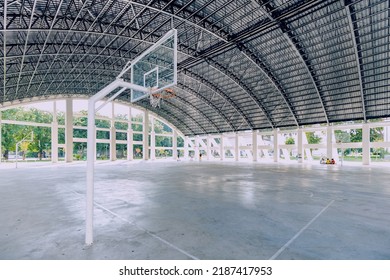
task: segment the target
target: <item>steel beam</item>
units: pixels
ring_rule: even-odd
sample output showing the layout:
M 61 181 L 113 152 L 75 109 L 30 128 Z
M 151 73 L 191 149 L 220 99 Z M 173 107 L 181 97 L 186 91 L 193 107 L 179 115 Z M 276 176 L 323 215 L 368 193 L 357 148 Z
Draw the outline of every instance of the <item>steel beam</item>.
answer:
M 191 95 L 197 97 L 195 98 L 199 99 L 206 104 L 220 115 L 222 118 L 232 130 L 233 131 L 234 131 L 234 127 L 233 126 L 224 113 L 218 108 L 210 101 L 205 98 L 189 87 L 182 83 L 178 82 L 177 87 Z M 217 129 L 218 131 L 220 130 L 218 129 Z
M 225 93 L 215 85 L 198 74 L 194 72 L 187 69 L 186 70 L 182 72 L 187 76 L 200 82 L 209 88 L 214 92 L 218 94 L 224 99 L 229 102 L 229 103 L 236 111 L 245 121 L 248 125 L 248 126 L 252 128 L 254 126 L 253 125 L 249 119 L 240 107 Z
M 358 40 L 359 42 L 359 38 L 358 27 L 356 21 L 356 16 L 354 12 L 354 8 L 350 0 L 343 0 L 343 4 L 344 4 L 348 19 L 350 30 L 351 28 L 351 35 L 353 39 L 352 41 L 353 43 L 356 61 L 358 72 L 360 87 L 360 92 L 362 101 L 362 105 L 363 117 L 365 123 L 367 121 L 366 114 L 366 110 L 364 92 L 363 76 L 362 65 L 362 54 L 360 46 Z
M 272 128 L 274 128 L 274 124 L 271 117 L 269 115 L 261 101 L 260 101 L 249 87 L 244 83 L 233 73 L 225 67 L 223 66 L 211 59 L 206 59 L 206 62 L 213 68 L 227 76 L 231 80 L 239 87 L 248 95 L 250 96 L 250 97 L 259 108 L 265 116 L 271 127 Z M 255 128 L 253 127 L 255 126 L 251 125 L 251 129 Z
M 272 21 L 276 22 L 278 26 L 281 30 L 284 37 L 303 64 L 313 84 L 320 101 L 321 105 L 323 109 L 325 118 L 327 123 L 329 123 L 328 116 L 324 103 L 323 98 L 319 90 L 319 86 L 315 78 L 315 75 L 311 69 L 312 67 L 308 59 L 304 59 L 304 57 L 308 57 L 304 50 L 298 47 L 299 42 L 297 40 L 292 34 L 292 31 L 284 21 L 278 19 L 280 15 L 272 6 L 270 2 L 266 2 L 262 0 L 257 1 L 262 5 L 265 6 L 261 8 L 268 18 Z M 317 2 L 316 0 L 311 2 Z

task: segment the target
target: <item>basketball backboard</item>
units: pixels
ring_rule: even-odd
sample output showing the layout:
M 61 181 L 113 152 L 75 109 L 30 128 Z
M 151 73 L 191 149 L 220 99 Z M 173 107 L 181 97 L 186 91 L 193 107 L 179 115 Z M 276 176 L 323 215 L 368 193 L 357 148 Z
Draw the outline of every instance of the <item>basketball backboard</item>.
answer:
M 149 89 L 147 92 L 131 89 L 131 102 L 135 102 L 139 100 L 147 97 L 151 94 L 157 93 L 167 88 L 172 87 L 177 84 L 177 30 L 173 29 L 167 33 L 157 42 L 138 57 L 131 62 L 131 65 L 126 68 L 122 72 L 130 70 L 131 72 L 131 83 Z

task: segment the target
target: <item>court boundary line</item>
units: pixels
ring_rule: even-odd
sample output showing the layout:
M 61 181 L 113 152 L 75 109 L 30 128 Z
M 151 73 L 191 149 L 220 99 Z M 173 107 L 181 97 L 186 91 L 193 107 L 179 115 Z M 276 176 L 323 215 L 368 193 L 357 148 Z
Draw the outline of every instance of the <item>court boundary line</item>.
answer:
M 167 245 L 172 248 L 189 257 L 194 260 L 198 260 L 200 259 L 196 257 L 187 252 L 173 244 L 166 240 L 153 233 L 146 229 L 141 227 L 134 222 L 128 220 L 124 218 L 100 204 L 95 201 L 94 200 L 94 204 L 98 207 L 107 212 L 127 223 L 134 226 L 140 230 L 143 231 L 149 235 Z M 75 191 L 75 190 L 70 191 L 80 196 L 84 195 Z
M 120 219 L 123 221 L 127 222 L 128 224 L 133 225 L 138 228 L 138 229 L 143 231 L 154 238 L 155 238 L 160 241 L 172 248 L 178 251 L 194 260 L 198 260 L 200 259 L 196 257 L 185 251 L 181 249 L 175 245 L 162 238 L 146 229 L 139 226 L 134 222 L 132 222 L 120 216 L 119 215 L 100 204 L 96 202 L 93 203 L 98 207 Z
M 299 231 L 285 244 L 270 258 L 268 259 L 270 260 L 274 260 L 282 253 L 288 248 L 288 246 L 292 244 L 308 227 L 315 221 L 319 218 L 321 214 L 325 212 L 335 201 L 336 200 L 333 200 L 325 206 L 317 215 L 313 218 Z

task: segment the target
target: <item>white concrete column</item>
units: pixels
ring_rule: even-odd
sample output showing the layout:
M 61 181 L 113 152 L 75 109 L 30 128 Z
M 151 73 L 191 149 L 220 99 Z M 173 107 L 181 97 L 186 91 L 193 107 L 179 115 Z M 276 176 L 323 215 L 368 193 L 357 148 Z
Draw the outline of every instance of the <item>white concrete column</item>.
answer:
M 211 137 L 209 134 L 207 137 L 207 151 L 206 149 L 207 155 L 207 160 L 209 161 L 211 158 Z
M 237 132 L 235 134 L 234 155 L 235 161 L 239 161 L 239 155 L 240 157 L 239 148 L 239 136 Z
M 155 160 L 156 158 L 156 138 L 155 131 L 152 130 L 150 135 L 151 139 L 150 144 L 150 158 L 151 160 Z
M 132 116 L 131 107 L 129 107 L 128 123 L 127 138 L 127 160 L 132 161 L 133 159 L 133 137 L 132 120 Z
M 109 149 L 110 159 L 112 161 L 116 161 L 116 136 L 115 119 L 114 102 L 111 102 L 111 118 L 110 137 L 110 151 Z
M 56 101 L 53 101 L 53 120 L 51 130 L 51 159 L 52 163 L 57 163 L 58 161 L 58 129 L 57 112 Z
M 149 158 L 149 120 L 149 114 L 147 110 L 146 109 L 144 113 L 143 126 L 143 158 L 144 160 L 148 160 Z
M 112 161 L 116 161 L 116 129 L 113 123 L 110 129 L 110 160 Z
M 363 161 L 363 165 L 369 165 L 371 160 L 370 157 L 370 127 L 368 123 L 364 123 L 363 125 L 362 132 L 362 145 Z
M 195 160 L 201 159 L 200 158 L 200 149 L 199 136 L 195 136 L 195 155 L 194 153 Z
M 298 163 L 303 163 L 304 156 L 303 143 L 303 132 L 301 128 L 298 128 L 297 133 L 297 139 L 298 159 Z
M 127 130 L 127 160 L 132 161 L 133 159 L 133 131 L 131 128 Z
M 279 143 L 278 138 L 279 136 L 278 129 L 274 129 L 273 134 L 274 137 L 273 142 L 273 149 L 274 151 L 273 156 L 274 162 L 278 162 L 279 160 L 279 152 L 278 141 Z
M 95 142 L 94 146 L 95 144 L 94 151 L 94 161 L 97 161 L 98 157 L 97 156 L 97 143 L 96 138 L 95 138 Z M 94 129 L 95 133 L 95 137 L 96 137 L 97 126 L 95 126 Z M 87 147 L 87 154 L 88 152 L 88 145 Z
M 174 128 L 173 132 L 172 145 L 172 149 L 173 149 L 172 151 L 173 159 L 176 160 L 178 159 L 178 153 L 179 151 L 177 149 L 177 132 Z
M 73 160 L 73 101 L 71 98 L 67 98 L 66 100 L 66 104 L 65 125 L 65 161 L 68 162 L 72 162 Z
M 187 136 L 185 136 L 184 141 L 184 159 L 188 159 L 189 155 L 189 137 Z
M 155 160 L 156 158 L 156 143 L 155 126 L 155 120 L 153 116 L 151 118 L 150 116 L 151 127 L 151 131 L 150 136 L 151 134 L 150 149 L 150 158 L 151 160 Z
M 327 158 L 331 159 L 332 157 L 333 159 L 332 146 L 333 146 L 332 142 L 333 136 L 333 130 L 332 126 L 327 126 Z
M 258 158 L 258 135 L 256 130 L 255 130 L 253 131 L 252 132 L 252 145 L 253 161 L 256 162 L 257 162 Z
M 222 133 L 220 136 L 220 159 L 222 162 L 225 158 L 224 140 L 224 136 Z

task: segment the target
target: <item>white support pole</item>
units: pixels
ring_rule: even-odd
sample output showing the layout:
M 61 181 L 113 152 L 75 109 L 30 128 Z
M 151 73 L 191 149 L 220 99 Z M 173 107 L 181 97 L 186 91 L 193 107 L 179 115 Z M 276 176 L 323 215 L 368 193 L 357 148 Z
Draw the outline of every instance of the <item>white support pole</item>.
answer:
M 87 138 L 87 174 L 86 205 L 86 230 L 85 241 L 87 245 L 91 245 L 93 242 L 93 221 L 94 199 L 94 167 L 96 144 L 95 112 L 95 108 L 96 102 L 100 100 L 106 96 L 115 89 L 119 87 L 124 87 L 141 91 L 145 90 L 144 88 L 136 85 L 125 82 L 122 80 L 117 79 L 108 85 L 93 96 L 88 100 L 88 115 Z
M 97 126 L 95 124 L 95 142 L 94 155 L 93 160 L 94 158 L 94 162 L 98 160 L 97 154 L 96 137 Z M 87 148 L 88 150 L 88 147 Z
M 110 137 L 110 161 L 116 161 L 116 138 L 115 119 L 115 115 L 114 106 L 114 102 L 112 102 L 111 113 L 111 118 Z
M 212 138 L 209 134 L 207 137 L 207 160 L 209 161 L 211 158 L 211 138 Z
M 86 201 L 87 205 L 86 212 L 86 239 L 85 241 L 87 245 L 91 245 L 93 242 L 93 220 L 94 198 L 94 167 L 96 144 L 95 119 L 95 100 L 91 98 L 88 101 L 88 116 L 87 139 L 87 189 L 86 193 L 87 197 Z
M 127 130 L 127 159 L 128 161 L 132 161 L 134 157 L 133 156 L 133 129 L 131 128 Z
M 53 101 L 53 119 L 51 131 L 51 159 L 52 163 L 57 163 L 58 161 L 58 129 L 57 112 L 56 101 Z
M 149 114 L 147 110 L 146 109 L 144 113 L 143 128 L 143 158 L 144 160 L 148 160 L 149 158 Z
M 110 129 L 110 161 L 116 161 L 116 130 L 115 126 L 112 125 Z
M 220 136 L 220 159 L 222 162 L 225 158 L 224 140 L 224 136 L 222 133 Z
M 273 135 L 273 151 L 274 149 L 273 158 L 274 162 L 278 162 L 279 158 L 279 152 L 278 139 L 279 135 L 277 127 L 275 130 L 274 128 Z
M 298 144 L 297 142 L 298 148 L 297 146 L 298 152 L 298 163 L 303 163 L 304 156 L 303 151 L 303 132 L 301 128 L 298 128 L 297 132 Z
M 332 142 L 333 136 L 333 130 L 332 126 L 328 125 L 327 128 L 327 158 L 332 159 L 333 157 L 333 151 L 332 146 L 333 146 Z
M 155 160 L 156 158 L 156 142 L 155 125 L 155 119 L 152 115 L 150 118 L 151 124 L 151 134 L 150 139 L 151 137 L 150 144 L 150 158 L 151 160 Z
M 258 158 L 258 135 L 256 130 L 255 130 L 253 131 L 252 132 L 252 145 L 253 161 L 256 162 L 257 162 Z
M 195 152 L 194 150 L 195 154 L 194 156 L 196 161 L 197 160 L 199 159 L 200 161 L 200 149 L 199 136 L 195 136 L 195 150 L 194 148 Z
M 65 161 L 68 162 L 72 162 L 73 160 L 73 101 L 71 98 L 67 98 L 66 101 L 66 105 L 65 126 Z
M 177 148 L 177 132 L 174 128 L 173 132 L 172 147 L 173 150 L 172 151 L 173 159 L 176 160 L 178 159 L 178 154 L 179 152 Z
M 132 161 L 133 159 L 133 137 L 132 120 L 132 111 L 130 106 L 129 109 L 128 122 L 127 139 L 127 159 L 128 161 Z
M 364 123 L 363 125 L 362 132 L 362 145 L 363 161 L 363 165 L 369 165 L 370 163 L 370 127 L 368 123 Z
M 234 155 L 235 161 L 239 161 L 239 155 L 240 157 L 239 148 L 239 136 L 237 132 L 235 134 L 235 140 L 234 151 Z
M 189 137 L 187 136 L 185 136 L 184 141 L 184 159 L 186 159 L 187 160 L 189 156 Z

